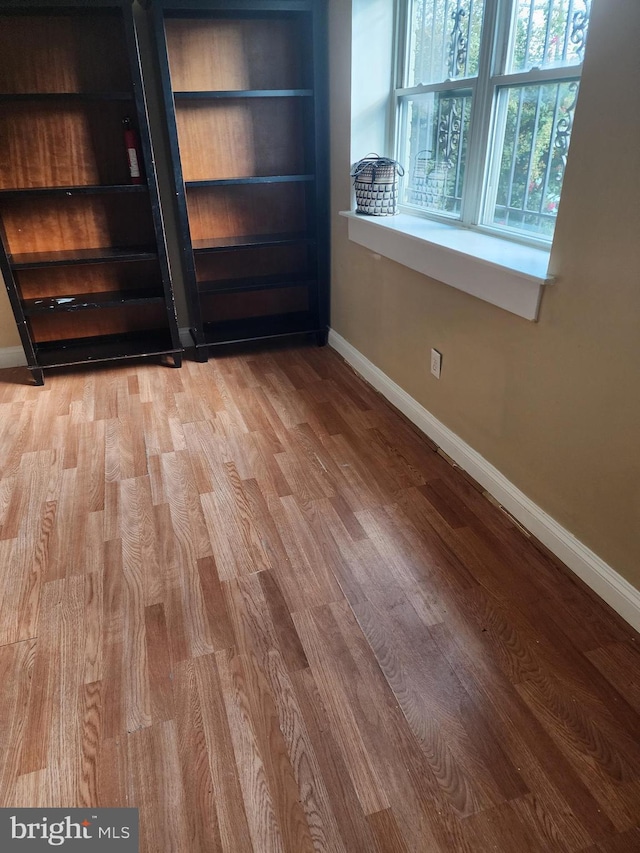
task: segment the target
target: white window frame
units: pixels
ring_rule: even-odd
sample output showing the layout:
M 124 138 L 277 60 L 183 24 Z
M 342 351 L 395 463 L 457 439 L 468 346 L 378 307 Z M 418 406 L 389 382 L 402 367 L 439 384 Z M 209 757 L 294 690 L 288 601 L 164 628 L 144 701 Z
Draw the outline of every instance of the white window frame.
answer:
M 361 215 L 352 208 L 339 213 L 345 220 L 349 240 L 363 248 L 375 259 L 385 257 L 430 279 L 464 293 L 528 321 L 537 321 L 544 291 L 556 282 L 550 243 L 518 239 L 481 226 L 471 227 L 454 218 L 439 217 L 437 213 L 420 211 L 385 217 Z M 350 162 L 355 162 L 373 151 L 392 157 L 395 149 L 397 119 L 395 90 L 398 80 L 396 44 L 400 33 L 405 40 L 405 28 L 400 29 L 398 13 L 402 0 L 351 0 L 351 55 Z M 380 287 L 387 278 L 371 279 L 371 288 Z
M 448 91 L 472 91 L 472 101 L 462 206 L 460 216 L 444 214 L 401 203 L 400 210 L 405 214 L 453 224 L 534 247 L 549 248 L 553 239 L 524 233 L 512 228 L 489 224 L 489 212 L 495 200 L 499 165 L 497 156 L 492 158 L 491 151 L 498 138 L 497 128 L 500 118 L 498 106 L 500 89 L 516 86 L 580 81 L 582 64 L 504 74 L 510 43 L 515 33 L 515 3 L 511 0 L 485 0 L 484 20 L 480 46 L 478 76 L 410 87 L 404 86 L 406 69 L 409 64 L 409 26 L 408 17 L 411 0 L 398 0 L 396 8 L 395 37 L 395 87 L 392 94 L 392 111 L 390 148 L 395 151 L 395 158 L 402 160 L 406 145 L 408 102 L 413 96 Z

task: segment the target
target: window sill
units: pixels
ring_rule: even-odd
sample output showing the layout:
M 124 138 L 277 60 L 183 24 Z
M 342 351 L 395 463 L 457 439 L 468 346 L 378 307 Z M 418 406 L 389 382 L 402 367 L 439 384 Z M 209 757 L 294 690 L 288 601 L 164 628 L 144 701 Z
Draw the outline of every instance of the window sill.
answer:
M 352 211 L 340 211 L 348 220 L 348 235 L 350 240 L 423 274 L 529 320 L 536 320 L 544 285 L 551 282 L 548 272 L 549 251 L 523 245 L 461 227 L 403 214 L 390 217 L 375 217 L 358 214 Z

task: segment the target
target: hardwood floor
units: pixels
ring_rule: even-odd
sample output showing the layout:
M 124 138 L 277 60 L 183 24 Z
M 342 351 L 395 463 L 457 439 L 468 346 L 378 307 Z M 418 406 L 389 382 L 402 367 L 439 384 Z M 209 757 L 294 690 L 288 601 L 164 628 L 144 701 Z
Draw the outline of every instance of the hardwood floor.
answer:
M 51 374 L 44 388 L 30 387 L 21 370 L 0 372 L 0 806 L 138 806 L 143 853 L 340 851 L 344 853 L 588 851 L 594 853 L 640 850 L 640 653 L 636 634 L 521 531 L 328 349 L 300 346 L 226 353 L 205 364 L 188 361 L 180 371 L 149 364 Z

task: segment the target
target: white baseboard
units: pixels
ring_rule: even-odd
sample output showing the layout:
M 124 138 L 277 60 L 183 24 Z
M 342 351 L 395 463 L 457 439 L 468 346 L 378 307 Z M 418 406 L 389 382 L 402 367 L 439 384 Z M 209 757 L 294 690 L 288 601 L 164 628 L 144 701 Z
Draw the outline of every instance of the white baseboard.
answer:
M 179 336 L 181 344 L 184 348 L 188 348 L 193 347 L 194 344 L 189 327 L 183 327 L 179 329 Z
M 640 592 L 610 566 L 532 501 L 498 470 L 458 436 L 442 423 L 334 330 L 330 330 L 328 342 L 358 373 L 398 409 L 497 500 L 507 511 L 577 575 L 632 626 L 640 632 Z
M 16 346 L 12 347 L 8 347 L 0 348 L 0 369 L 22 366 L 27 364 L 26 358 L 22 346 Z

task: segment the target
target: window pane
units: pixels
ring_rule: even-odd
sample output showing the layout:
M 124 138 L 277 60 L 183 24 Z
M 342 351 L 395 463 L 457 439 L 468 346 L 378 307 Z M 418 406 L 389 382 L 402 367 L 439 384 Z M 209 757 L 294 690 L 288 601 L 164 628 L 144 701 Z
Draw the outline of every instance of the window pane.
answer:
M 475 76 L 477 75 L 484 0 L 413 0 L 411 7 L 409 66 L 406 85 L 411 86 Z
M 492 224 L 516 229 L 523 233 L 552 238 L 564 174 L 578 88 L 577 80 L 558 84 L 501 89 L 498 102 L 498 123 L 496 143 L 499 147 L 496 203 L 492 215 Z
M 515 73 L 533 68 L 543 68 L 564 66 L 578 64 L 582 62 L 589 20 L 591 0 L 515 0 L 514 21 L 514 28 L 506 71 Z
M 404 201 L 425 210 L 442 212 L 459 216 L 465 172 L 471 102 L 471 94 L 466 90 L 461 93 L 445 93 L 425 95 L 407 102 L 408 137 L 404 162 L 408 167 L 404 183 Z

